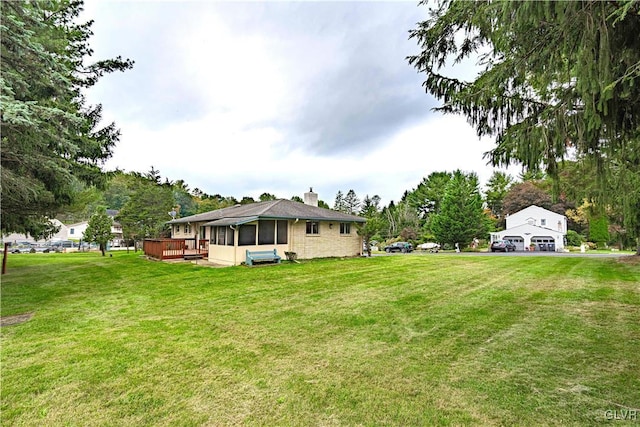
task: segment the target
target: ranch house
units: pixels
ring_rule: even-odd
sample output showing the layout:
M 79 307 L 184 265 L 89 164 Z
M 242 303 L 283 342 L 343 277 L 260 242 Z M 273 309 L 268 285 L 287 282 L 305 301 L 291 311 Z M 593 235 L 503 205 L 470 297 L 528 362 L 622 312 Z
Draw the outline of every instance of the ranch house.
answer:
M 183 242 L 186 249 L 195 249 L 201 251 L 210 262 L 225 265 L 237 265 L 247 262 L 246 255 L 247 251 L 276 251 L 280 257 L 285 258 L 285 253 L 295 253 L 296 259 L 306 259 L 328 257 L 348 257 L 361 255 L 363 250 L 363 238 L 357 234 L 357 225 L 365 223 L 365 218 L 318 207 L 318 196 L 310 190 L 304 197 L 304 203 L 282 199 L 233 206 L 169 221 L 172 239 Z

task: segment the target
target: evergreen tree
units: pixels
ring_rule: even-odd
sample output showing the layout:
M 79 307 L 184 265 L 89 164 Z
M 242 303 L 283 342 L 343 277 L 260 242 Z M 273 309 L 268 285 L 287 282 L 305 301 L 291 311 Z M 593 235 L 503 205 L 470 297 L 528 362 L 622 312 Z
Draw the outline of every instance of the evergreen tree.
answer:
M 1 117 L 1 150 L 2 214 L 1 229 L 3 233 L 16 232 L 27 233 L 35 236 L 63 206 L 71 204 L 81 184 L 92 185 L 103 185 L 106 179 L 99 166 L 110 156 L 119 135 L 114 123 L 100 128 L 101 106 L 87 106 L 82 90 L 93 85 L 106 73 L 130 68 L 133 62 L 119 58 L 87 64 L 92 52 L 88 43 L 92 22 L 78 24 L 78 16 L 82 9 L 82 2 L 74 0 L 55 1 L 1 1 L 2 22 L 0 35 L 2 50 L 0 88 L 2 108 Z
M 427 219 L 430 214 L 439 212 L 441 203 L 443 199 L 446 186 L 451 178 L 450 172 L 432 172 L 428 177 L 424 178 L 417 188 L 407 194 L 406 198 L 409 202 L 410 206 L 417 210 L 422 219 Z
M 122 208 L 129 198 L 131 193 L 131 183 L 133 179 L 132 176 L 121 171 L 115 171 L 110 178 L 103 196 L 105 206 L 109 209 L 118 210 Z
M 590 219 L 589 224 L 589 239 L 593 242 L 595 242 L 598 248 L 601 249 L 605 248 L 608 242 L 610 237 L 608 229 L 608 221 L 605 215 L 598 215 Z
M 370 198 L 367 194 L 363 200 L 361 207 L 360 215 L 367 218 L 371 218 L 375 216 L 379 213 L 379 209 L 380 197 L 376 195 Z
M 131 195 L 128 201 L 122 208 L 116 217 L 116 219 L 122 226 L 125 239 L 137 241 L 146 238 L 151 238 L 160 237 L 167 233 L 166 222 L 171 219 L 168 214 L 175 205 L 171 187 L 160 184 L 155 180 L 143 177 L 138 177 Z
M 359 212 L 361 203 L 354 190 L 349 190 L 344 198 L 344 212 L 355 215 Z
M 487 189 L 485 195 L 487 207 L 495 217 L 499 218 L 502 216 L 503 208 L 503 202 L 513 181 L 512 177 L 503 172 L 495 171 L 487 183 Z
M 344 212 L 346 211 L 346 207 L 343 193 L 340 191 L 338 191 L 334 202 L 333 210 Z
M 445 190 L 445 194 L 442 202 L 440 212 L 432 216 L 431 231 L 440 243 L 453 245 L 457 243 L 462 247 L 467 246 L 475 237 L 484 237 L 487 233 L 487 219 L 484 213 L 482 199 L 479 189 L 478 179 L 476 173 L 465 174 L 458 170 L 453 173 L 452 177 Z

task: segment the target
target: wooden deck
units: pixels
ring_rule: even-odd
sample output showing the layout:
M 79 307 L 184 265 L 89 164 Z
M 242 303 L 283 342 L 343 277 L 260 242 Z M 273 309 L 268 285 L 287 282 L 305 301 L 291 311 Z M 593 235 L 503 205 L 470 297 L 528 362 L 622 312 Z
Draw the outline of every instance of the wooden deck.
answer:
M 174 259 L 203 259 L 208 257 L 208 240 L 199 240 L 197 248 L 195 246 L 195 239 L 145 239 L 143 247 L 146 255 L 159 260 Z

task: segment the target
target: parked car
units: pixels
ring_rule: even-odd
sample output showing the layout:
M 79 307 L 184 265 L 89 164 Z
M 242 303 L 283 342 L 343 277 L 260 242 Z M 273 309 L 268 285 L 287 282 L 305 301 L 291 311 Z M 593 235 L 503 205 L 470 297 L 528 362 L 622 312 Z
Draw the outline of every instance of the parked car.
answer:
M 516 250 L 516 246 L 511 241 L 507 240 L 500 240 L 492 242 L 490 248 L 491 252 L 501 251 L 504 252 L 514 251 Z
M 430 250 L 428 251 L 433 252 L 437 253 L 441 249 L 441 245 L 437 243 L 427 242 L 428 243 L 423 243 L 417 246 L 417 248 L 424 251 L 425 250 Z
M 28 242 L 19 242 L 21 243 L 11 245 L 9 251 L 14 254 L 23 253 L 35 252 L 35 251 L 32 244 Z
M 385 247 L 384 251 L 388 253 L 395 252 L 400 252 L 404 253 L 411 252 L 413 251 L 413 247 L 411 243 L 405 242 L 395 242 Z

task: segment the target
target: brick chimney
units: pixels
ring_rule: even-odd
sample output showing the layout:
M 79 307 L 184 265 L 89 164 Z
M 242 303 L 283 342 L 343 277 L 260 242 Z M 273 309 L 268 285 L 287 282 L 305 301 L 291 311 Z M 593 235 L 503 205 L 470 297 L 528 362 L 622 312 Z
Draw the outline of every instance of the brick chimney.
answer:
M 305 204 L 317 207 L 318 205 L 318 197 L 317 193 L 314 193 L 312 188 L 310 188 L 309 192 L 304 193 L 304 202 Z

